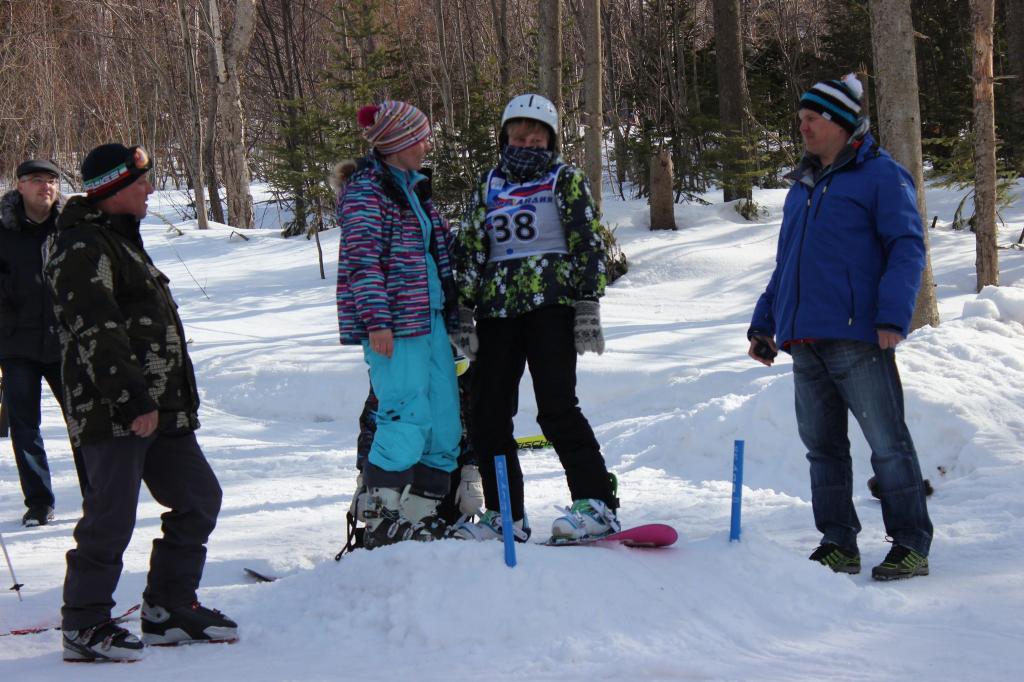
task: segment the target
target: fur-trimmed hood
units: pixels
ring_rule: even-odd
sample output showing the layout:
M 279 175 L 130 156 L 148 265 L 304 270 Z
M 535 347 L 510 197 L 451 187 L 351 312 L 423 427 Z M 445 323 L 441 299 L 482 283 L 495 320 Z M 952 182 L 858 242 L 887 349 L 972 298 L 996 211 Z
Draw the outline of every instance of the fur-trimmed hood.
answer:
M 12 189 L 3 195 L 0 199 L 0 228 L 10 230 L 20 230 L 25 216 L 24 206 L 22 196 L 16 189 Z M 61 208 L 63 198 L 59 195 L 51 211 L 51 216 L 58 214 Z

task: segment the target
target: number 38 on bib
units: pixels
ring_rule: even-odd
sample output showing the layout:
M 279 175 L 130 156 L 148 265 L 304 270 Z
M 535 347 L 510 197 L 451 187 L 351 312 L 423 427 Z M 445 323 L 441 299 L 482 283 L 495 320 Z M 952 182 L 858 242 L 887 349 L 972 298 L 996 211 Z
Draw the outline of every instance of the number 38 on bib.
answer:
M 559 164 L 546 174 L 538 178 L 524 182 L 510 182 L 499 169 L 492 170 L 487 185 L 487 212 L 485 222 L 486 230 L 490 240 L 490 261 L 508 260 L 549 253 L 568 254 L 564 228 L 561 223 L 555 199 L 554 189 L 559 173 L 564 166 Z

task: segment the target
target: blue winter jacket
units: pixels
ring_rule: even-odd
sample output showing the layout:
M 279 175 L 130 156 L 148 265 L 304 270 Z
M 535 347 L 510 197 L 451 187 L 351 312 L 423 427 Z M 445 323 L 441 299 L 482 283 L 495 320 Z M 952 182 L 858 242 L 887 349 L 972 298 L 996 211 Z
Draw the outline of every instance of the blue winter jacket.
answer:
M 748 335 L 774 335 L 780 349 L 793 340 L 822 339 L 848 339 L 877 343 L 877 328 L 897 330 L 907 336 L 925 259 L 923 233 L 912 176 L 867 134 L 830 169 L 814 180 L 814 167 L 808 158 L 788 176 L 796 181 L 787 195 L 777 251 L 776 266 L 767 287 L 757 302 Z

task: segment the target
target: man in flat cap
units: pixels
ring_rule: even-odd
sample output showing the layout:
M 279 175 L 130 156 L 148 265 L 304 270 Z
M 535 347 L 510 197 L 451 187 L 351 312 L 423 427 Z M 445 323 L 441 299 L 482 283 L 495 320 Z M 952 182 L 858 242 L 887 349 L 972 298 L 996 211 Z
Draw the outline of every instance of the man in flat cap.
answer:
M 3 376 L 4 402 L 10 424 L 10 434 L 26 509 L 21 522 L 27 527 L 46 525 L 54 516 L 55 500 L 47 457 L 41 432 L 41 383 L 45 379 L 57 401 L 62 404 L 59 346 L 51 298 L 43 283 L 43 247 L 56 231 L 56 219 L 60 209 L 59 170 L 52 161 L 32 159 L 21 163 L 16 170 L 16 187 L 0 197 L 0 370 Z M 86 479 L 79 452 L 76 448 L 73 452 L 83 496 Z

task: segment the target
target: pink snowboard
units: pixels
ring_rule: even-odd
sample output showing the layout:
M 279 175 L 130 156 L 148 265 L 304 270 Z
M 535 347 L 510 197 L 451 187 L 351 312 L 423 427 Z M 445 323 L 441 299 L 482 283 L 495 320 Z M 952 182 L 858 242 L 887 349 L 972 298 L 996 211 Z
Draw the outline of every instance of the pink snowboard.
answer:
M 650 548 L 668 547 L 676 542 L 678 538 L 678 532 L 673 528 L 665 524 L 646 524 L 620 531 L 616 533 L 594 539 L 572 540 L 559 540 L 549 539 L 545 544 L 549 546 L 567 546 L 586 545 L 612 542 L 631 547 Z

